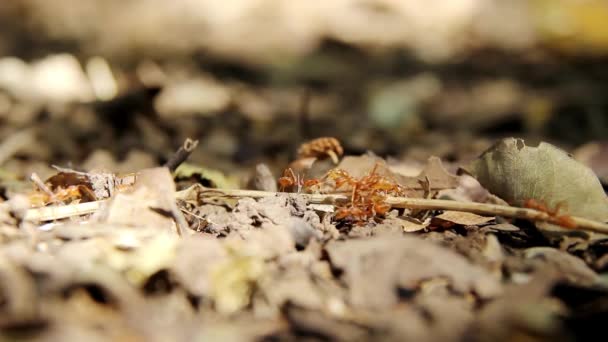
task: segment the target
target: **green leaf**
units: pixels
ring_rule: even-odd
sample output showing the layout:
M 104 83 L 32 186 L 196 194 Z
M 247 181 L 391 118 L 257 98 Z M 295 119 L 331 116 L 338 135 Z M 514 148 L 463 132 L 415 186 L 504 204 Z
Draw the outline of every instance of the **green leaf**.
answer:
M 524 201 L 528 199 L 533 199 L 544 202 L 550 208 L 555 208 L 560 202 L 563 206 L 560 213 L 583 217 L 600 221 L 608 221 L 608 200 L 599 180 L 592 170 L 574 159 L 564 151 L 548 143 L 541 142 L 538 147 L 526 146 L 522 139 L 508 138 L 499 142 L 484 153 L 466 169 L 489 191 L 514 205 L 522 206 Z

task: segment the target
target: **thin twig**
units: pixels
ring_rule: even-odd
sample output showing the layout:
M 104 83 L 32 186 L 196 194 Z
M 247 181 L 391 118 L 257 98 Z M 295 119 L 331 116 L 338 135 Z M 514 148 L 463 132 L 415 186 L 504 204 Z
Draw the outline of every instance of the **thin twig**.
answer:
M 395 208 L 421 209 L 432 210 L 449 210 L 467 212 L 483 215 L 498 216 L 523 219 L 533 221 L 547 222 L 554 223 L 555 218 L 547 213 L 532 209 L 491 204 L 470 202 L 465 202 L 445 200 L 429 199 L 403 198 L 401 197 L 390 197 L 385 201 Z M 602 222 L 575 216 L 571 216 L 572 222 L 576 225 L 570 228 L 562 227 L 568 229 L 588 230 L 608 234 L 608 224 Z
M 198 140 L 194 140 L 187 138 L 182 145 L 171 157 L 164 165 L 166 167 L 172 172 L 176 170 L 181 164 L 187 160 L 198 144 Z
M 181 237 L 185 235 L 188 230 L 189 226 L 183 214 L 179 209 L 176 204 L 175 201 L 172 201 L 171 206 L 171 213 L 175 222 L 176 226 L 176 230 L 177 234 Z
M 385 202 L 395 208 L 434 210 L 449 210 L 474 213 L 481 215 L 498 216 L 523 219 L 532 221 L 553 222 L 554 217 L 544 212 L 532 209 L 482 203 L 452 201 L 448 200 L 427 199 L 396 197 L 388 197 Z M 92 213 L 99 209 L 104 200 L 59 207 L 49 207 L 30 209 L 26 212 L 25 219 L 30 220 L 45 221 Z M 198 195 L 207 197 L 256 198 L 256 199 L 276 196 L 281 193 L 251 190 L 210 189 L 199 186 L 195 190 Z M 288 194 L 292 196 L 301 196 L 305 198 L 312 204 L 339 204 L 348 203 L 349 197 L 338 194 Z M 601 222 L 584 218 L 572 216 L 572 222 L 576 224 L 572 229 L 586 230 L 608 234 L 608 224 Z M 176 198 L 187 199 L 193 188 L 191 188 L 176 193 Z
M 523 219 L 533 221 L 547 222 L 554 223 L 555 218 L 544 212 L 532 209 L 491 204 L 470 202 L 465 202 L 446 200 L 411 198 L 399 197 L 388 197 L 385 202 L 395 208 L 434 210 L 449 210 L 467 212 L 483 215 L 498 216 Z M 207 196 L 221 196 L 237 198 L 246 197 L 256 198 L 273 197 L 278 193 L 250 190 L 233 190 L 203 189 L 200 195 Z M 571 216 L 572 221 L 576 226 L 569 229 L 576 229 L 593 231 L 608 234 L 608 224 L 601 222 L 580 217 Z M 349 200 L 348 196 L 332 194 L 297 194 L 306 197 L 309 202 L 315 204 L 330 204 L 347 203 Z M 178 196 L 182 193 L 178 191 Z
M 50 197 L 51 201 L 55 201 L 55 195 L 46 185 L 35 172 L 31 174 L 30 179 L 40 190 L 46 193 Z
M 106 202 L 106 200 L 101 200 L 99 201 L 89 202 L 59 206 L 53 206 L 29 209 L 25 212 L 24 220 L 31 221 L 51 221 L 71 217 L 95 213 L 100 209 L 102 204 Z

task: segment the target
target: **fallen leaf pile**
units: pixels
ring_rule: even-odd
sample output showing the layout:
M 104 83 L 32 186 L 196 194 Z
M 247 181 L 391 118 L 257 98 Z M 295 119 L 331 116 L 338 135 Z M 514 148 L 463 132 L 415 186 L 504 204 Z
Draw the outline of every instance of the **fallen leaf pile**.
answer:
M 608 269 L 608 246 L 602 236 L 583 233 L 546 236 L 529 222 L 451 210 L 393 210 L 381 219 L 355 224 L 342 222 L 332 214 L 334 204 L 313 203 L 309 194 L 220 189 L 230 183 L 220 173 L 185 165 L 172 176 L 165 167 L 138 171 L 133 185 L 98 201 L 99 206 L 92 214 L 73 213 L 62 219 L 24 220 L 18 213 L 29 210 L 28 197 L 16 194 L 0 208 L 0 334 L 4 340 L 106 340 L 145 341 L 290 339 L 337 340 L 411 339 L 416 340 L 505 340 L 519 338 L 568 339 L 586 335 L 584 319 L 604 316 L 605 309 L 584 304 L 608 296 L 608 285 L 600 274 Z M 470 169 L 480 183 L 473 183 L 468 175 L 456 176 L 447 171 L 438 158 L 430 158 L 428 164 L 406 174 L 406 167 L 371 155 L 347 156 L 336 166 L 354 175 L 364 175 L 372 167 L 409 190 L 408 196 L 428 199 L 459 194 L 461 202 L 485 189 L 511 203 L 530 197 L 548 202 L 568 201 L 570 213 L 604 221 L 605 197 L 594 175 L 564 153 L 545 143 L 536 148 L 525 146 L 521 140 L 506 139 L 481 156 Z M 199 184 L 177 192 L 173 177 Z M 42 209 L 79 207 L 88 203 L 53 203 Z M 572 297 L 572 291 L 586 294 L 584 298 Z M 493 196 L 481 196 L 491 203 Z
M 338 1 L 218 0 L 91 0 L 0 0 L 0 341 L 600 341 L 608 312 L 608 71 L 608 0 L 342 0 Z

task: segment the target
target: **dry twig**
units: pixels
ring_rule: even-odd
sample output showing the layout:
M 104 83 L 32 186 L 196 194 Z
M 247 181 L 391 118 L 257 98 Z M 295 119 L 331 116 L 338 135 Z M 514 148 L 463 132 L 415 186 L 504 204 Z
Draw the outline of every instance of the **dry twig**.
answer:
M 553 222 L 554 218 L 548 213 L 532 209 L 491 204 L 470 202 L 463 202 L 447 200 L 427 199 L 396 197 L 388 196 L 385 201 L 388 204 L 393 208 L 398 208 L 432 210 L 447 210 L 467 212 L 483 215 L 498 216 L 544 222 Z M 212 196 L 216 197 L 221 196 L 237 198 L 247 197 L 260 198 L 275 196 L 278 193 L 249 190 L 230 190 L 204 189 L 201 193 L 202 196 Z M 586 230 L 608 234 L 608 224 L 601 222 L 580 217 L 571 216 L 572 222 L 576 224 L 570 229 Z M 345 203 L 349 201 L 349 196 L 331 194 L 292 194 L 295 196 L 305 196 L 309 202 L 315 204 L 326 204 L 330 203 L 334 204 Z M 184 192 L 178 192 L 178 196 Z
M 31 221 L 49 221 L 95 213 L 101 208 L 102 204 L 106 202 L 106 200 L 97 201 L 60 206 L 51 206 L 29 209 L 25 212 L 24 220 Z
M 183 162 L 187 160 L 198 144 L 198 140 L 194 140 L 187 138 L 182 145 L 171 157 L 164 165 L 166 167 L 172 172 L 176 170 Z
M 448 200 L 426 199 L 398 197 L 387 197 L 385 202 L 395 208 L 434 210 L 448 210 L 475 213 L 481 215 L 498 216 L 523 219 L 533 221 L 552 222 L 553 217 L 548 213 L 532 209 L 482 203 L 452 201 Z M 56 207 L 49 207 L 30 209 L 26 212 L 25 220 L 45 221 L 93 213 L 100 208 L 105 201 L 92 202 Z M 198 189 L 194 189 L 201 196 L 205 197 L 256 198 L 256 199 L 277 196 L 278 192 L 271 192 L 252 190 L 209 189 L 198 185 Z M 290 196 L 303 196 L 312 204 L 342 204 L 350 201 L 348 196 L 337 194 L 290 194 Z M 572 220 L 576 225 L 570 229 L 585 230 L 608 234 L 608 224 L 584 218 L 572 216 Z M 176 192 L 176 198 L 186 199 L 192 188 Z
M 30 177 L 30 179 L 40 190 L 48 195 L 51 200 L 54 200 L 55 196 L 54 194 L 40 178 L 36 173 L 32 173 Z

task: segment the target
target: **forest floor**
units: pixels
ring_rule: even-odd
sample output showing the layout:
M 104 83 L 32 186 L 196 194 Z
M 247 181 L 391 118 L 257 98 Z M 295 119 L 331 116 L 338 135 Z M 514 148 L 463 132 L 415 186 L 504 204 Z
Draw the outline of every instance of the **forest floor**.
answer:
M 607 39 L 608 8 L 603 1 L 538 0 L 526 2 L 459 1 L 430 10 L 416 1 L 380 2 L 345 1 L 321 3 L 266 1 L 261 9 L 244 0 L 233 3 L 183 1 L 183 8 L 148 0 L 121 2 L 62 0 L 51 2 L 30 0 L 0 5 L 0 341 L 126 341 L 265 340 L 562 341 L 593 340 L 608 318 L 608 162 Z M 544 18 L 548 7 L 570 21 L 556 28 Z

